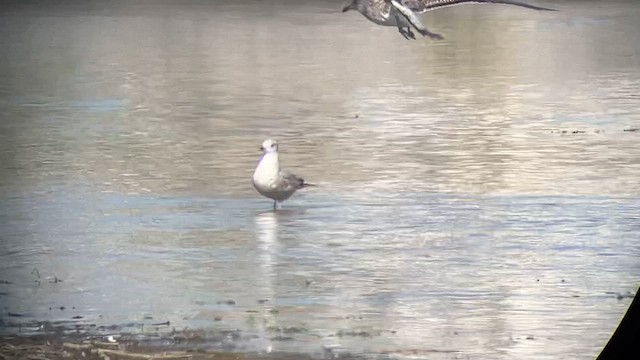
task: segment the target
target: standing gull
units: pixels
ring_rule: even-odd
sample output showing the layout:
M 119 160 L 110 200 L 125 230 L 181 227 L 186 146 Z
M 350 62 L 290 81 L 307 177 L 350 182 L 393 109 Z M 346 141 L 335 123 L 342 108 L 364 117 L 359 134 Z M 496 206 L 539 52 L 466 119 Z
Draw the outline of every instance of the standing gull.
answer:
M 278 145 L 275 140 L 269 139 L 263 142 L 261 148 L 263 154 L 257 166 L 253 175 L 253 184 L 256 190 L 262 195 L 274 200 L 273 209 L 277 210 L 277 203 L 285 201 L 299 189 L 309 186 L 315 186 L 312 184 L 305 183 L 304 179 L 297 176 L 286 170 L 281 170 L 279 163 Z
M 353 0 L 350 4 L 344 7 L 341 12 L 356 10 L 362 14 L 368 19 L 376 24 L 384 26 L 396 26 L 401 34 L 407 39 L 415 39 L 415 34 L 410 30 L 413 26 L 421 35 L 430 37 L 432 39 L 440 40 L 444 38 L 442 35 L 428 31 L 421 23 L 416 14 L 421 14 L 425 12 L 449 6 L 475 3 L 482 4 L 504 4 L 518 6 L 530 9 L 542 11 L 557 11 L 554 9 L 540 7 L 513 0 Z

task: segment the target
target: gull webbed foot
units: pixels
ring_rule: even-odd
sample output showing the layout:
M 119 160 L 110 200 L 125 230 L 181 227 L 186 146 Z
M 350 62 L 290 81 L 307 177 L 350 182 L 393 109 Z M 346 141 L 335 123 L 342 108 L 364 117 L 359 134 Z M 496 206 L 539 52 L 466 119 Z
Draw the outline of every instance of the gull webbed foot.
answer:
M 407 33 L 410 38 L 415 40 L 416 39 L 415 35 L 411 30 L 411 28 L 407 28 Z
M 398 27 L 398 30 L 401 35 L 406 39 L 408 40 L 411 39 L 415 39 L 415 35 L 412 33 L 407 32 L 404 28 L 400 27 Z

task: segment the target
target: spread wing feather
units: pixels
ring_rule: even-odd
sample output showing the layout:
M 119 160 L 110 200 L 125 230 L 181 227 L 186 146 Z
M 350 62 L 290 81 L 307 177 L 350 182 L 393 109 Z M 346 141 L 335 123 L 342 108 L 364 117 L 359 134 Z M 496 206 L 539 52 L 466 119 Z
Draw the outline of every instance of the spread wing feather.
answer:
M 512 5 L 540 11 L 558 11 L 554 9 L 536 6 L 521 2 L 512 0 L 403 0 L 402 3 L 407 7 L 419 14 L 432 10 L 444 7 L 466 4 L 501 4 Z

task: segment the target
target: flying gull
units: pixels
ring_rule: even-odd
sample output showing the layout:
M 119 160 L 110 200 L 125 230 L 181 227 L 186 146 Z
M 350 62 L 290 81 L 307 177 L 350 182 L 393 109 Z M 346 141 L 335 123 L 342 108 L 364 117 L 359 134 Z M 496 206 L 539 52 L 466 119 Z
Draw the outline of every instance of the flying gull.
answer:
M 371 21 L 379 25 L 386 26 L 396 26 L 401 34 L 407 39 L 415 39 L 415 35 L 410 28 L 414 27 L 421 35 L 430 37 L 432 39 L 440 40 L 444 38 L 442 35 L 428 31 L 422 24 L 416 15 L 422 13 L 440 8 L 457 5 L 474 3 L 483 4 L 504 4 L 518 6 L 530 9 L 542 11 L 557 11 L 554 9 L 546 8 L 532 5 L 517 1 L 509 0 L 352 0 L 351 3 L 343 8 L 341 12 L 346 12 L 350 10 L 356 10 L 362 14 Z
M 263 142 L 261 148 L 263 154 L 257 166 L 253 175 L 253 184 L 255 188 L 261 195 L 274 200 L 273 209 L 277 210 L 277 203 L 285 201 L 299 189 L 306 187 L 315 185 L 306 183 L 303 179 L 286 170 L 281 169 L 279 163 L 278 145 L 275 140 L 269 139 Z

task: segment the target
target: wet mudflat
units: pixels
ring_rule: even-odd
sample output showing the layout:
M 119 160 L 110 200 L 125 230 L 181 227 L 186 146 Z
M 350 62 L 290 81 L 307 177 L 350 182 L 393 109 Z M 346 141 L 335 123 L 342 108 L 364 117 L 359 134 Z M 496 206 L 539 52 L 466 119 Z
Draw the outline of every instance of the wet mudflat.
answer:
M 506 7 L 468 6 L 449 8 L 422 17 L 431 30 L 445 34 L 445 41 L 404 41 L 394 29 L 375 26 L 356 13 L 341 14 L 341 2 L 286 3 L 117 2 L 51 6 L 29 2 L 0 9 L 0 117 L 0 329 L 4 344 L 46 346 L 47 339 L 59 351 L 67 351 L 62 344 L 117 337 L 121 352 L 195 351 L 265 357 L 283 354 L 320 358 L 329 356 L 518 359 L 590 359 L 601 350 L 626 310 L 640 280 L 640 131 L 640 62 L 640 6 L 630 2 L 561 2 L 559 13 L 541 14 Z M 250 180 L 260 144 L 267 136 L 279 139 L 284 164 L 319 186 L 297 194 L 277 212 L 253 190 Z
M 77 337 L 70 339 L 64 337 L 49 335 L 41 336 L 4 338 L 0 344 L 0 356 L 9 359 L 46 359 L 53 360 L 74 358 L 74 359 L 103 360 L 111 359 L 115 360 L 126 359 L 190 359 L 197 360 L 216 359 L 220 360 L 279 359 L 312 359 L 307 354 L 275 353 L 247 353 L 212 351 L 201 348 L 192 348 L 188 350 L 176 350 L 174 345 L 167 344 L 163 346 L 150 347 L 142 345 L 137 341 L 125 339 L 110 341 L 101 341 L 95 338 L 85 339 Z M 358 357 L 347 355 L 340 357 L 347 359 L 358 359 Z

